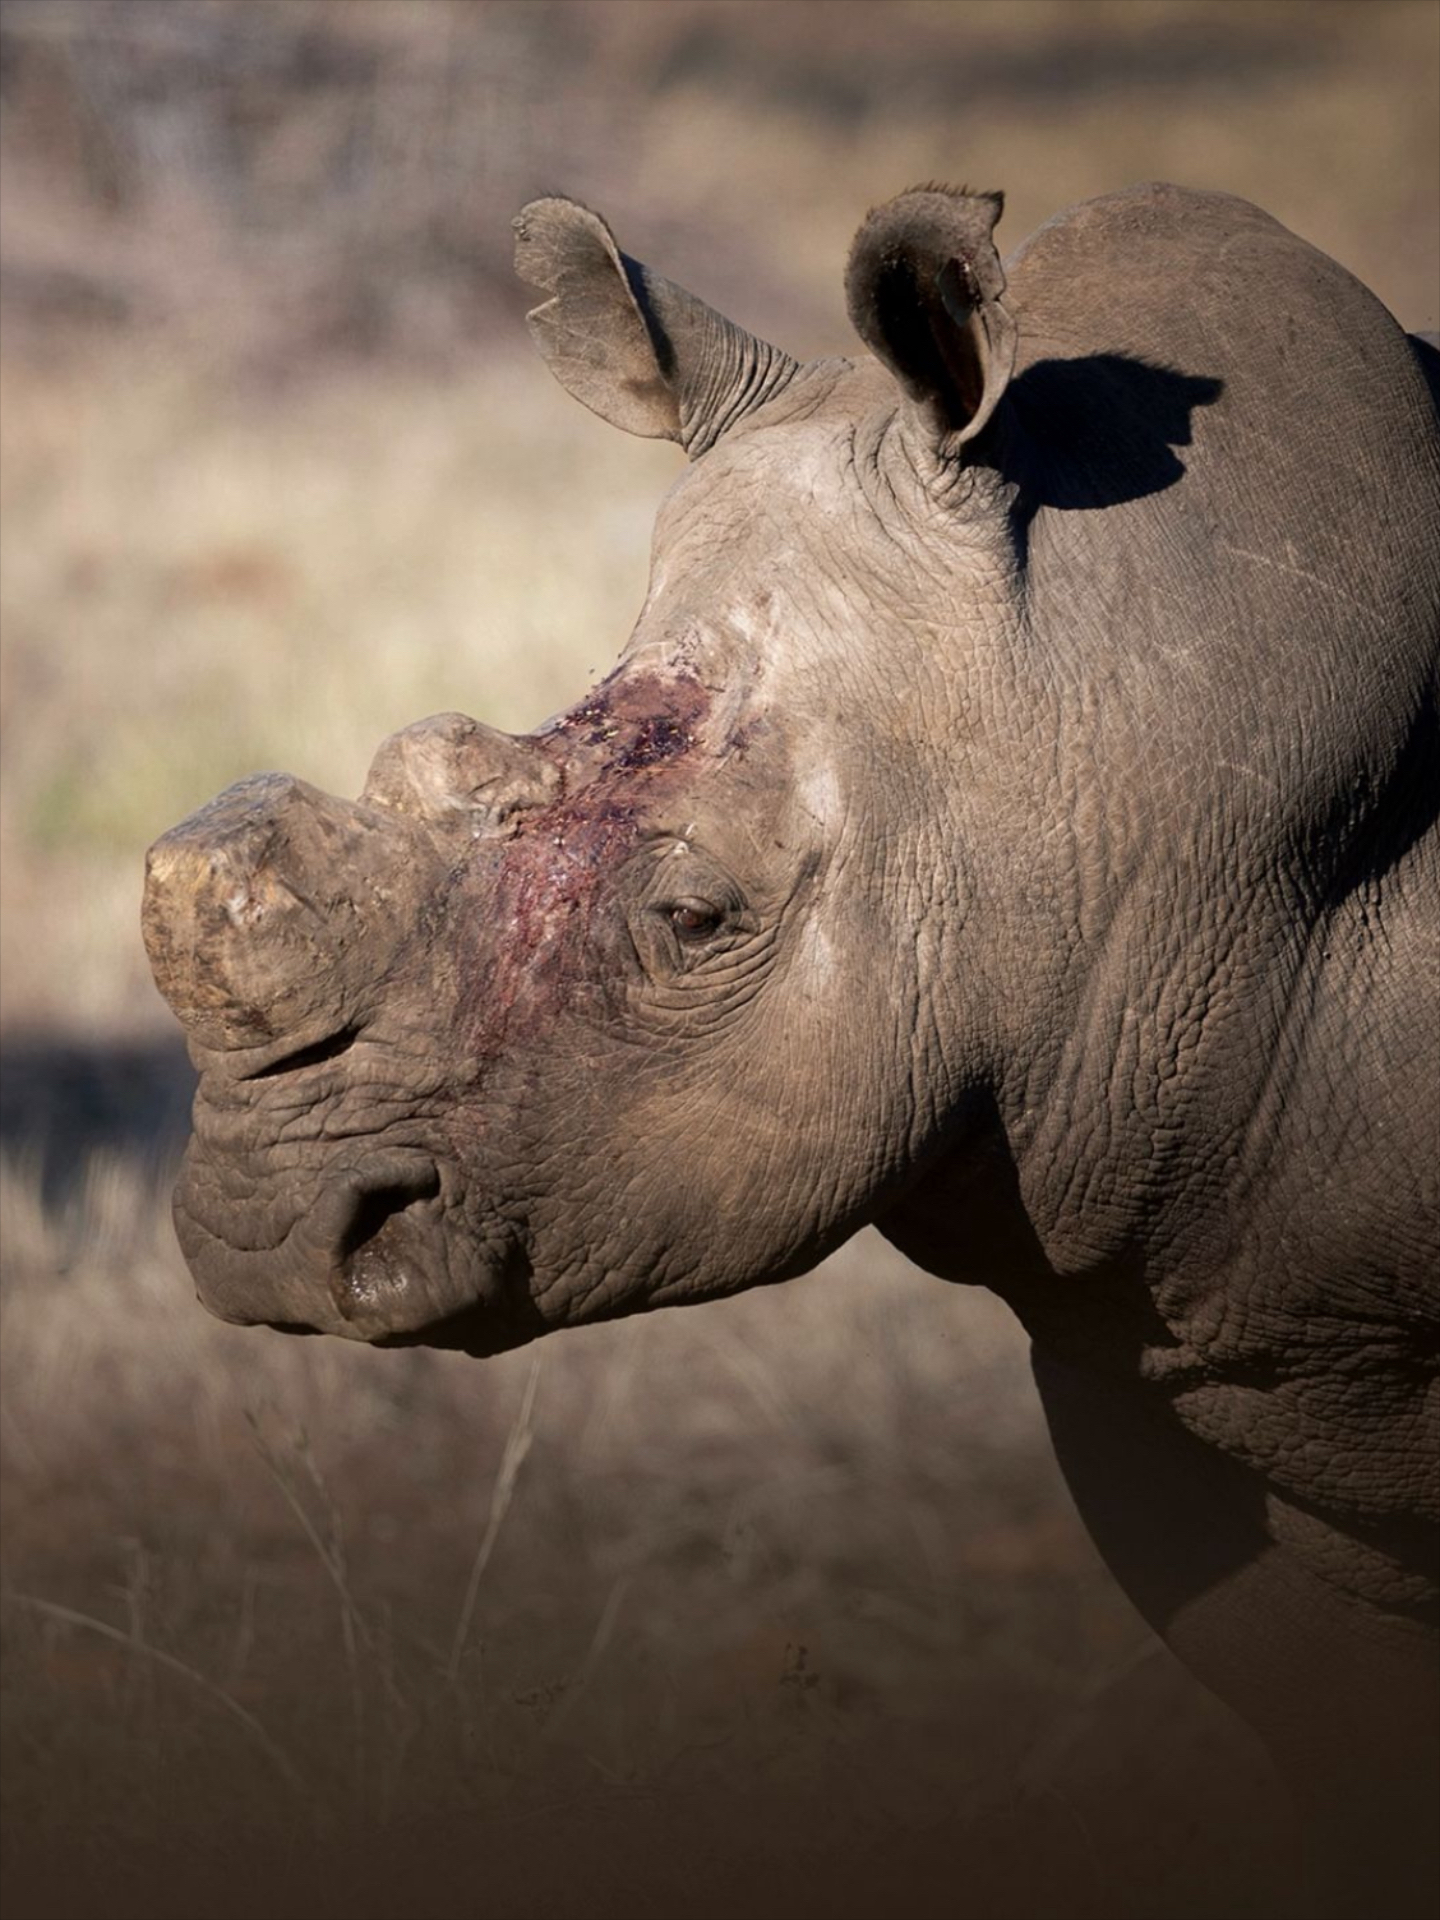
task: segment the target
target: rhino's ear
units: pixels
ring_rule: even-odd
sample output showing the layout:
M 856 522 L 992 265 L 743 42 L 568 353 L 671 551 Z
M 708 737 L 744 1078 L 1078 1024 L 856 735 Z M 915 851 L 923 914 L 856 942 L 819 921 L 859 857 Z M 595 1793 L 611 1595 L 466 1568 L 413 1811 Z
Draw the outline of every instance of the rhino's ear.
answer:
M 1014 368 L 1017 328 L 1002 299 L 1006 281 L 992 235 L 1003 209 L 1003 195 L 929 186 L 904 193 L 873 211 L 857 233 L 847 269 L 846 290 L 851 322 L 869 349 L 888 366 L 947 458 L 980 433 L 993 413 Z
M 607 224 L 597 214 L 563 197 L 532 201 L 515 220 L 517 270 L 522 280 L 551 296 L 527 316 L 531 334 L 558 380 L 582 403 L 613 424 L 641 436 L 674 439 L 695 459 L 741 418 L 778 392 L 798 370 L 794 359 L 739 328 L 692 295 L 621 253 Z

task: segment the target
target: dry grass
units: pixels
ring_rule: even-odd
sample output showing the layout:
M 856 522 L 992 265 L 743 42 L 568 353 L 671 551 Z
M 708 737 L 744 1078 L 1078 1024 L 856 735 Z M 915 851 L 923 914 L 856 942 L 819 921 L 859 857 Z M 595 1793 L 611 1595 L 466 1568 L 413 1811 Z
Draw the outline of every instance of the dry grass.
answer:
M 479 1368 L 448 1356 L 241 1336 L 180 1310 L 185 1281 L 150 1182 L 129 1163 L 97 1161 L 66 1206 L 42 1211 L 30 1178 L 8 1178 L 11 1279 L 4 1301 L 6 1486 L 12 1868 L 35 1914 L 734 1914 L 868 1915 L 903 1849 L 912 1910 L 990 1916 L 1047 1894 L 1067 1914 L 1119 1912 L 1105 1850 L 1115 1788 L 1157 1714 L 1167 1719 L 1175 1777 L 1150 1803 L 1184 1837 L 1184 1783 L 1253 1758 L 1163 1664 L 1097 1721 L 1090 1700 L 1146 1643 L 1067 1510 L 1025 1382 L 1024 1348 L 998 1307 L 925 1281 L 870 1238 L 785 1292 L 567 1337 Z M 1184 1855 L 1167 1865 L 1174 1913 L 1198 1913 Z M 1039 1839 L 1055 1857 L 1007 1879 Z
M 352 793 L 380 736 L 425 712 L 458 706 L 519 728 L 566 703 L 612 659 L 642 598 L 652 509 L 676 456 L 620 437 L 569 405 L 525 354 L 506 221 L 527 194 L 559 185 L 601 204 L 637 251 L 799 351 L 845 350 L 838 268 L 862 208 L 912 179 L 955 174 L 1008 188 L 1012 241 L 1072 198 L 1159 175 L 1246 192 L 1360 272 L 1410 325 L 1435 325 L 1440 17 L 1430 4 L 996 4 L 630 5 L 15 1 L 3 19 L 3 769 L 4 1252 L 5 1786 L 10 1912 L 28 1920 L 343 1914 L 356 1920 L 624 1920 L 942 1912 L 959 1920 L 1278 1915 L 1273 1799 L 1251 1749 L 1149 1645 L 1079 1531 L 1045 1446 L 1018 1336 L 993 1303 L 922 1280 L 872 1237 L 780 1292 L 586 1332 L 493 1362 L 238 1334 L 192 1308 L 163 1202 L 185 1077 L 135 931 L 144 844 L 231 778 L 273 764 Z

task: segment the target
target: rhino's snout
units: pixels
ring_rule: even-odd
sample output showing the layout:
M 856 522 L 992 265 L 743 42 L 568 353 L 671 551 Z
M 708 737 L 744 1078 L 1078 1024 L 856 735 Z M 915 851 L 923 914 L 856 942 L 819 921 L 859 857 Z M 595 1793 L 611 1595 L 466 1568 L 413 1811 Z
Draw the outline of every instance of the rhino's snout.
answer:
M 205 1306 L 229 1322 L 327 1330 L 368 1340 L 429 1322 L 453 1311 L 444 1240 L 442 1178 L 437 1162 L 423 1151 L 405 1148 L 373 1151 L 355 1161 L 323 1168 L 308 1194 L 302 1186 L 292 1199 L 278 1193 L 292 1216 L 268 1246 L 237 1246 L 224 1191 L 204 1151 L 193 1149 L 176 1197 L 177 1229 Z
M 336 799 L 288 775 L 265 775 L 237 784 L 159 840 L 148 853 L 142 927 L 156 984 L 194 1041 L 214 1051 L 258 1048 L 297 1034 L 315 1043 L 353 1021 L 414 919 L 434 861 L 417 832 L 392 814 Z
M 176 1196 L 176 1229 L 205 1306 L 227 1321 L 330 1332 L 374 1342 L 426 1341 L 494 1352 L 531 1336 L 526 1260 L 514 1233 L 468 1224 L 466 1188 L 440 1124 L 450 1065 L 425 1065 L 412 1045 L 417 1020 L 442 1021 L 453 988 L 435 905 L 452 893 L 477 837 L 502 829 L 511 814 L 551 799 L 561 776 L 550 755 L 460 715 L 443 715 L 395 734 L 381 749 L 359 802 L 342 801 L 288 775 L 262 775 L 235 785 L 157 842 L 148 854 L 142 925 L 155 980 L 194 1044 L 202 1072 L 191 1148 Z M 483 885 L 464 896 L 483 907 Z
M 176 1228 L 203 1306 L 225 1322 L 294 1332 L 324 1332 L 381 1345 L 428 1344 L 494 1354 L 532 1338 L 541 1325 L 527 1290 L 528 1264 L 520 1245 L 506 1240 L 482 1245 L 455 1235 L 464 1197 L 453 1171 L 418 1147 L 373 1150 L 357 1160 L 325 1166 L 310 1191 L 297 1194 L 293 1215 L 270 1243 L 258 1247 L 237 1245 L 234 1216 L 216 1167 L 201 1149 L 193 1148 L 175 1198 Z

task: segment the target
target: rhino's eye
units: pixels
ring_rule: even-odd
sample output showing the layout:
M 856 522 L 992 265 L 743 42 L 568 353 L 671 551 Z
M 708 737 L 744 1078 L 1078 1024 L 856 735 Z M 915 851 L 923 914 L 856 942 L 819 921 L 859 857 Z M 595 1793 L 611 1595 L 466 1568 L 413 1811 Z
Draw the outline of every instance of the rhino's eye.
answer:
M 687 899 L 670 905 L 666 910 L 670 923 L 682 940 L 692 941 L 707 937 L 718 929 L 724 917 L 722 911 L 711 903 L 696 899 Z

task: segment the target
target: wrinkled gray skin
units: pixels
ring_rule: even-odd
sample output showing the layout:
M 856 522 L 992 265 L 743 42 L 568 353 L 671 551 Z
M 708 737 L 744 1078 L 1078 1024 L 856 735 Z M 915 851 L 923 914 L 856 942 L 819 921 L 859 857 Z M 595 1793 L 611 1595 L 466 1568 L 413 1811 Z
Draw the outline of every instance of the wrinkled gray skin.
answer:
M 153 961 L 203 1072 L 176 1220 L 204 1302 L 224 1318 L 493 1351 L 550 1328 L 723 1294 L 805 1270 L 867 1221 L 942 1279 L 993 1286 L 1025 1322 L 1059 1456 L 1094 1537 L 1132 1597 L 1191 1668 L 1259 1728 L 1336 1848 L 1324 1878 L 1338 1911 L 1425 1911 L 1435 1769 L 1437 719 L 1440 492 L 1429 355 L 1342 269 L 1240 200 L 1151 186 L 1091 202 L 1049 223 L 1000 269 L 993 197 L 917 190 L 872 214 L 856 241 L 846 291 L 867 355 L 800 366 L 618 253 L 603 222 L 567 201 L 539 201 L 517 221 L 520 272 L 545 295 L 531 329 L 561 382 L 620 427 L 675 439 L 692 458 L 660 510 L 649 598 L 616 672 L 581 705 L 523 740 L 447 715 L 387 741 L 358 806 L 276 776 L 236 787 L 153 849 L 145 921 Z

